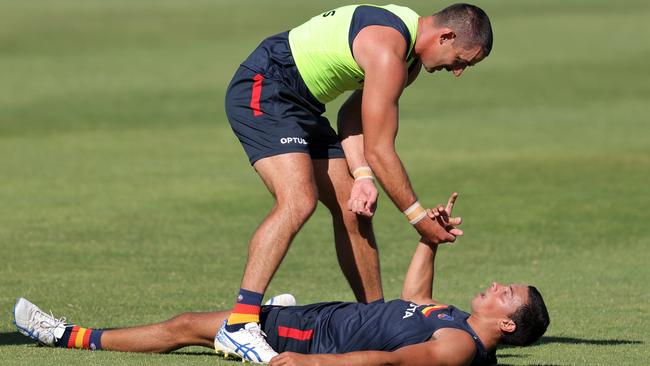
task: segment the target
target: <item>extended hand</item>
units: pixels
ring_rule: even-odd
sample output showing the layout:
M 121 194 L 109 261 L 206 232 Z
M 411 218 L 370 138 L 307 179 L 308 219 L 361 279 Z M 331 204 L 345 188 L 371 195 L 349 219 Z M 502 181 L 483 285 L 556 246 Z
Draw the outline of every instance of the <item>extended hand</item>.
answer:
M 421 236 L 421 242 L 429 244 L 439 244 L 453 242 L 456 240 L 456 237 L 449 232 L 441 225 L 439 221 L 429 216 L 423 219 L 414 225 L 415 228 Z
M 453 209 L 458 193 L 453 193 L 449 199 L 446 207 L 439 205 L 436 208 L 427 210 L 428 219 L 424 219 L 415 225 L 416 230 L 422 235 L 421 241 L 432 244 L 441 244 L 455 241 L 457 236 L 463 235 L 463 231 L 455 227 L 462 223 L 461 217 L 451 217 Z
M 457 228 L 462 222 L 462 217 L 452 217 L 452 213 L 455 202 L 458 197 L 458 193 L 453 192 L 449 199 L 446 207 L 439 205 L 433 209 L 428 209 L 427 212 L 430 218 L 436 220 L 440 226 L 444 227 L 446 231 L 455 236 L 459 236 L 463 235 L 463 231 Z
M 348 209 L 357 214 L 369 217 L 373 216 L 377 206 L 377 200 L 378 194 L 377 189 L 372 179 L 360 179 L 355 181 L 351 191 L 350 198 L 348 202 Z
M 314 364 L 314 362 L 310 361 L 311 356 L 297 353 L 289 352 L 284 352 L 279 355 L 272 358 L 270 362 L 270 366 L 298 366 L 303 365 L 310 366 Z

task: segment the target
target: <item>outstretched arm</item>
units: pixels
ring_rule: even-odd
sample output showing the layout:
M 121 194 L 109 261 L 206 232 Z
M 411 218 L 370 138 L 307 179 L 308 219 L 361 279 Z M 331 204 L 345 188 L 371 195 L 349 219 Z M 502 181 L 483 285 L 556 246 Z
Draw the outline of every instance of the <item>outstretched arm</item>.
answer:
M 417 304 L 435 303 L 432 298 L 432 287 L 434 276 L 434 268 L 435 258 L 437 251 L 438 244 L 426 244 L 421 241 L 417 244 L 416 249 L 407 272 L 400 297 L 404 300 L 413 302 Z
M 406 45 L 402 36 L 392 28 L 371 26 L 363 29 L 357 36 L 353 45 L 355 59 L 364 70 L 365 78 L 361 105 L 364 151 L 364 156 L 387 194 L 401 212 L 405 212 L 416 229 L 429 243 L 454 242 L 455 236 L 448 232 L 434 221 L 422 215 L 422 210 L 405 169 L 395 150 L 395 140 L 398 128 L 398 100 L 407 82 L 407 74 L 403 56 L 406 51 Z
M 337 129 L 350 171 L 354 175 L 354 171 L 363 171 L 365 167 L 369 167 L 364 154 L 364 139 L 362 125 L 362 90 L 355 90 L 342 106 L 339 111 L 337 118 Z M 374 181 L 366 177 L 360 178 L 355 177 L 355 182 L 348 203 L 348 209 L 358 214 L 366 216 L 372 216 L 376 208 L 378 194 Z M 421 69 L 421 64 L 420 60 L 415 60 L 408 70 L 407 86 L 411 84 L 417 77 Z
M 435 302 L 432 298 L 432 288 L 434 277 L 435 261 L 438 245 L 434 244 L 430 244 L 421 239 L 417 246 L 405 278 L 404 284 L 402 289 L 401 298 L 415 303 L 420 304 Z M 451 217 L 453 207 L 458 196 L 458 193 L 453 193 L 449 199 L 447 205 L 444 209 L 440 206 L 433 210 L 428 211 L 430 215 L 440 222 L 449 230 L 457 236 L 463 232 L 453 226 L 461 223 L 461 217 Z
M 436 339 L 418 344 L 404 347 L 392 352 L 378 351 L 363 351 L 340 354 L 326 354 L 308 355 L 286 352 L 275 357 L 270 361 L 270 366 L 337 366 L 341 365 L 352 366 L 400 366 L 404 365 L 413 366 L 459 366 L 468 365 L 474 356 L 476 350 L 470 335 L 463 331 L 454 329 L 443 332 L 436 332 Z

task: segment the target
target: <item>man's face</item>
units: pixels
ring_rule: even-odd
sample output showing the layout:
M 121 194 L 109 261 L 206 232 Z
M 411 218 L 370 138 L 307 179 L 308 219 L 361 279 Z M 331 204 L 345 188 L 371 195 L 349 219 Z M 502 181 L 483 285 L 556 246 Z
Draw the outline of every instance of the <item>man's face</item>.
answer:
M 427 72 L 432 73 L 436 71 L 446 70 L 453 73 L 456 77 L 460 77 L 463 72 L 467 67 L 472 66 L 483 60 L 482 50 L 479 46 L 469 49 L 461 47 L 454 47 L 454 39 L 438 38 L 431 47 L 428 48 L 420 57 L 422 63 Z
M 473 313 L 477 313 L 485 316 L 497 318 L 507 318 L 520 307 L 528 302 L 528 286 L 519 284 L 504 285 L 494 282 L 493 284 L 475 297 L 472 301 L 471 305 Z

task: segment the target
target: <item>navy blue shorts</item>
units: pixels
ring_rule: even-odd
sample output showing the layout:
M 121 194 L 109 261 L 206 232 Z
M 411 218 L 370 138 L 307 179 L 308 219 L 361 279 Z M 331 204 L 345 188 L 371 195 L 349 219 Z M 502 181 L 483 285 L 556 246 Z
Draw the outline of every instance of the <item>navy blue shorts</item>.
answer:
M 280 353 L 289 351 L 298 353 L 309 354 L 314 340 L 316 328 L 316 321 L 321 309 L 320 303 L 315 305 L 299 306 L 292 306 L 288 307 L 280 306 L 263 306 L 260 315 L 260 322 L 268 343 L 276 352 Z
M 298 71 L 288 43 L 288 31 L 264 40 L 240 66 L 236 72 L 227 90 L 225 104 L 227 116 L 234 132 L 240 141 L 251 163 L 266 157 L 293 152 L 306 152 L 314 159 L 344 158 L 344 154 L 337 135 L 323 115 L 326 107 L 310 93 Z

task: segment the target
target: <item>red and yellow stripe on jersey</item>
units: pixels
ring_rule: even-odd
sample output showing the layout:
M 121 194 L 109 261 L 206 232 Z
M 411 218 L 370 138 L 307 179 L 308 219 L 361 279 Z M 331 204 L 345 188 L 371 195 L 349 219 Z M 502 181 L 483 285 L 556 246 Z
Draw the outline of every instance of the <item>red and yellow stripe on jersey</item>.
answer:
M 436 311 L 439 310 L 448 308 L 448 306 L 446 305 L 429 305 L 431 306 L 426 306 L 426 307 L 422 309 L 422 313 L 423 313 L 425 317 L 428 317 L 431 313 Z

